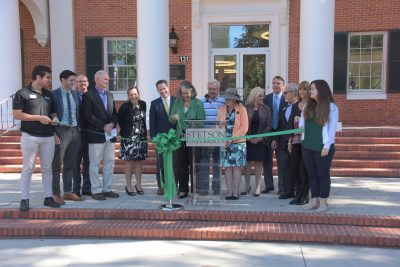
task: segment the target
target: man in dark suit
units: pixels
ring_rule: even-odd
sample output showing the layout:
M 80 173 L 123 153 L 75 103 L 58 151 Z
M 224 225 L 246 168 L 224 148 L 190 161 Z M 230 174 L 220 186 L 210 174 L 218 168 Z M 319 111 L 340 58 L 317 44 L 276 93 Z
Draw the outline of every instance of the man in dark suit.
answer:
M 112 191 L 113 171 L 114 171 L 115 151 L 117 116 L 116 108 L 112 94 L 106 90 L 109 80 L 109 76 L 107 72 L 103 70 L 98 70 L 95 75 L 95 88 L 86 92 L 83 96 L 82 103 L 82 114 L 85 127 L 85 136 L 86 140 L 89 145 L 89 157 L 90 165 L 89 169 L 91 186 L 92 198 L 96 200 L 104 200 L 108 197 L 113 198 L 118 198 L 119 194 Z M 99 166 L 102 159 L 103 161 L 103 186 L 99 179 Z
M 61 86 L 57 89 L 53 91 L 53 94 L 56 106 L 56 112 L 60 122 L 56 127 L 56 134 L 61 142 L 55 146 L 54 158 L 52 163 L 53 183 L 52 181 L 53 197 L 54 201 L 59 204 L 65 204 L 64 200 L 80 201 L 84 199 L 73 191 L 73 175 L 75 166 L 74 161 L 77 155 L 80 145 L 81 135 L 80 137 L 79 122 L 80 101 L 76 91 L 72 90 L 76 78 L 76 74 L 69 70 L 65 70 L 60 73 Z M 62 165 L 63 167 L 63 182 L 64 196 L 61 198 L 60 181 L 60 175 Z
M 285 87 L 285 83 L 284 79 L 280 76 L 274 76 L 272 83 L 272 88 L 273 92 L 265 96 L 263 100 L 264 104 L 268 106 L 271 110 L 272 124 L 271 132 L 277 131 L 279 123 L 279 116 L 280 110 L 281 112 L 285 105 L 284 97 L 282 97 L 282 91 Z M 278 158 L 278 151 L 276 146 L 271 144 L 268 152 L 270 155 L 263 165 L 264 172 L 264 176 L 265 188 L 261 193 L 267 193 L 274 190 L 273 177 L 272 169 L 273 169 L 273 151 Z M 282 175 L 280 173 L 279 166 L 278 169 L 278 193 L 281 193 L 283 189 Z
M 89 170 L 89 153 L 88 144 L 85 140 L 85 133 L 84 129 L 81 133 L 81 144 L 77 155 L 76 162 L 76 166 L 74 176 L 74 180 L 73 191 L 78 194 L 82 193 L 82 195 L 92 196 L 91 189 Z M 82 102 L 83 95 L 88 89 L 89 84 L 87 76 L 83 75 L 78 75 L 75 82 L 75 87 L 79 97 L 80 102 Z M 81 129 L 85 127 L 81 119 Z M 81 162 L 82 164 L 82 173 L 81 170 Z M 82 118 L 82 115 L 79 116 Z
M 156 99 L 151 102 L 149 117 L 150 121 L 150 135 L 152 140 L 158 133 L 164 133 L 168 132 L 172 128 L 176 127 L 169 122 L 169 114 L 172 109 L 173 105 L 175 101 L 175 97 L 171 96 L 170 95 L 168 84 L 166 80 L 159 80 L 156 84 L 157 90 L 160 96 L 160 97 Z M 163 164 L 162 157 L 157 156 L 157 172 L 156 174 L 158 187 L 157 194 L 162 196 L 164 193 L 160 183 L 160 169 L 163 174 Z
M 288 143 L 289 139 L 292 135 L 281 135 L 273 138 L 273 146 L 277 146 L 278 148 L 277 158 L 278 168 L 281 174 L 283 186 L 283 193 L 279 197 L 279 199 L 288 199 L 294 197 L 294 187 L 291 170 L 291 158 L 290 153 L 288 149 Z M 278 131 L 290 130 L 294 128 L 294 119 L 295 115 L 300 113 L 297 100 L 297 85 L 293 84 L 287 84 L 283 90 L 284 98 L 286 104 L 279 114 L 279 120 Z

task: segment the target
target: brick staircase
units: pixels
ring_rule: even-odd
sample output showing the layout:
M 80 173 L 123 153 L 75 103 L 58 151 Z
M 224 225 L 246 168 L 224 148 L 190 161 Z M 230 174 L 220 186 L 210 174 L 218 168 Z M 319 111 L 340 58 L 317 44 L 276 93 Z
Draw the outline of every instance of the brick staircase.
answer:
M 185 210 L 174 212 L 166 212 L 159 210 L 140 210 L 58 209 L 35 209 L 28 212 L 21 212 L 15 209 L 0 209 L 0 238 L 109 238 L 150 239 L 213 240 L 274 241 L 339 244 L 392 247 L 400 248 L 400 217 L 392 216 L 345 215 L 331 214 L 237 211 L 213 211 Z
M 400 178 L 400 128 L 386 127 L 365 129 L 361 128 L 348 128 L 337 134 L 336 145 L 336 151 L 331 172 L 331 176 L 358 177 L 395 177 Z M 20 140 L 20 131 L 11 131 L 4 136 L 0 137 L 0 173 L 16 173 L 21 172 L 22 162 L 19 140 Z M 153 144 L 149 144 L 149 158 L 145 161 L 144 168 L 145 173 L 156 173 L 156 155 Z M 115 173 L 124 173 L 124 162 L 117 158 L 119 145 L 117 142 L 116 149 L 116 154 Z M 35 169 L 36 173 L 40 171 L 40 167 L 38 164 Z M 275 166 L 274 170 L 276 174 Z

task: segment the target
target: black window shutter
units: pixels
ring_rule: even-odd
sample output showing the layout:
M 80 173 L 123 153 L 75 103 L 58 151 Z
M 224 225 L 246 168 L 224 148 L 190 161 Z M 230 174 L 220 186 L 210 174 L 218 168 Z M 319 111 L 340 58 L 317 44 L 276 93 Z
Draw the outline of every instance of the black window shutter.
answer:
M 103 69 L 103 38 L 99 37 L 87 37 L 85 42 L 86 44 L 86 71 L 89 83 L 89 89 L 94 88 L 95 84 L 94 79 L 94 74 L 99 70 Z
M 348 39 L 348 33 L 335 33 L 334 38 L 334 62 L 333 85 L 333 93 L 346 93 L 347 85 L 347 71 Z
M 387 87 L 389 92 L 400 92 L 400 29 L 399 29 L 389 31 L 388 50 L 388 74 L 387 79 L 388 83 L 388 87 Z

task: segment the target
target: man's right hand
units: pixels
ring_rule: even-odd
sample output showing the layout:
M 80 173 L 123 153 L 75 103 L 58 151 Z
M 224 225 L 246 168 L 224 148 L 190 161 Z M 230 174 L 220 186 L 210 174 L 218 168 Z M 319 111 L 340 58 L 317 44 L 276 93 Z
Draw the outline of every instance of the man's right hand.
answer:
M 45 125 L 47 125 L 51 123 L 52 122 L 50 118 L 46 116 L 40 116 L 39 118 L 39 122 Z

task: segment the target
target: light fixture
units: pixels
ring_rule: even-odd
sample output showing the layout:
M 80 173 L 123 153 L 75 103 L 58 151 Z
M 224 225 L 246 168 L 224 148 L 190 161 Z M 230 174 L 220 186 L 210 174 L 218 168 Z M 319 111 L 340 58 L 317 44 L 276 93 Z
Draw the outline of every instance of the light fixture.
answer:
M 169 34 L 169 47 L 171 48 L 172 52 L 172 53 L 176 54 L 177 52 L 177 43 L 179 39 L 176 33 L 175 34 L 175 30 L 174 26 L 172 26 L 171 31 Z
M 233 66 L 237 63 L 235 61 L 223 60 L 219 60 L 215 61 L 216 68 L 217 67 L 224 67 Z

